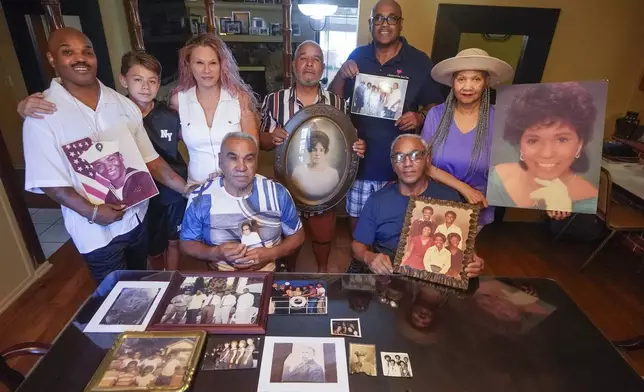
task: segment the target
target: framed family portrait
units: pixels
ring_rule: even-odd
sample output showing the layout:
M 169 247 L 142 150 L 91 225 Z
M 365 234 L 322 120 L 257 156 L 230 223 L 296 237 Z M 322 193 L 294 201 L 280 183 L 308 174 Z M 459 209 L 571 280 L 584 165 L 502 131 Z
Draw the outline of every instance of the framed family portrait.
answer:
M 261 362 L 258 392 L 348 392 L 349 388 L 345 344 L 343 338 L 289 337 L 266 337 Z
M 119 335 L 113 347 L 107 354 L 86 388 L 85 392 L 114 391 L 187 391 L 194 375 L 206 337 L 206 332 L 193 331 L 195 332 L 129 332 Z
M 147 330 L 192 330 L 196 329 L 218 334 L 264 334 L 266 329 L 271 283 L 271 274 L 266 272 L 250 272 L 246 273 L 232 272 L 215 272 L 207 274 L 192 274 L 180 275 L 179 279 L 171 283 Z
M 357 138 L 357 133 L 349 117 L 331 105 L 316 104 L 304 108 L 296 113 L 284 126 L 289 137 L 276 150 L 275 173 L 278 180 L 287 187 L 294 199 L 298 208 L 305 212 L 321 212 L 330 209 L 342 200 L 354 181 L 358 167 L 358 157 L 353 151 L 352 147 Z
M 93 142 L 89 137 L 65 145 L 61 147 L 74 173 L 82 185 L 87 200 L 96 205 L 105 204 L 125 205 L 129 208 L 134 206 L 157 195 L 158 190 L 135 143 L 121 144 L 118 140 Z
M 351 101 L 351 113 L 361 115 L 392 120 L 397 120 L 402 114 L 404 106 L 408 81 L 407 79 L 366 74 L 361 73 L 356 76 L 352 100 Z
M 83 332 L 96 332 L 119 333 L 127 331 L 144 331 L 163 297 L 170 282 L 132 281 L 120 281 L 113 288 L 85 328 Z
M 478 225 L 480 206 L 451 201 L 446 201 L 422 197 L 412 197 L 409 202 L 394 262 L 394 272 L 420 279 L 464 290 L 467 290 L 469 282 L 464 269 L 471 261 L 474 254 L 474 246 Z

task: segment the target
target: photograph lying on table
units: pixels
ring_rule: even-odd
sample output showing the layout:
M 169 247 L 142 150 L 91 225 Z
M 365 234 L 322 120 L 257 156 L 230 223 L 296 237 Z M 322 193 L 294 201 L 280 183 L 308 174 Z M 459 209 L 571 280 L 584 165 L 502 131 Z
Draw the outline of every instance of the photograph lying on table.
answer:
M 257 368 L 259 359 L 259 347 L 261 339 L 256 337 L 244 337 L 233 339 L 226 337 L 219 337 L 214 335 L 209 337 L 205 350 L 204 358 L 202 362 L 201 369 L 206 371 L 217 370 L 226 370 L 249 369 Z
M 411 378 L 413 375 L 409 355 L 405 353 L 393 352 L 380 352 L 383 375 L 389 377 L 400 377 Z
M 596 214 L 598 199 L 608 82 L 604 81 L 548 83 L 500 86 L 497 90 L 495 121 L 486 198 L 490 205 L 497 206 Z
M 376 357 L 376 349 L 375 345 L 356 344 L 352 343 L 349 346 L 349 374 L 356 374 L 363 373 L 369 376 L 377 376 Z
M 468 286 L 468 279 L 463 269 L 472 261 L 474 253 L 474 245 L 477 232 L 478 220 L 480 207 L 474 205 L 450 201 L 445 201 L 422 197 L 412 197 L 408 206 L 394 262 L 394 272 L 417 278 L 465 290 Z
M 189 386 L 197 364 L 206 336 L 205 332 L 128 332 L 119 336 L 113 347 L 107 354 L 85 390 L 86 392 L 101 391 L 163 390 L 168 391 L 185 391 Z
M 407 79 L 372 75 L 360 73 L 356 76 L 353 95 L 351 102 L 351 113 L 361 115 L 393 120 L 397 120 L 402 114 L 404 106 L 408 81 Z
M 326 282 L 319 280 L 279 280 L 274 282 L 272 286 L 269 310 L 269 314 L 282 315 L 299 314 L 318 315 L 327 314 L 327 295 Z
M 128 331 L 145 331 L 170 282 L 128 281 L 121 281 L 116 284 L 85 328 L 83 332 L 101 332 L 118 333 Z
M 299 392 L 303 391 L 312 392 L 349 392 L 345 345 L 343 338 L 286 337 L 266 337 L 263 350 L 259 381 L 258 392 Z
M 148 330 L 199 329 L 215 333 L 265 333 L 267 310 L 269 303 L 270 273 L 262 272 L 250 272 L 246 273 L 230 272 L 219 272 L 208 274 L 183 275 L 180 285 L 175 283 L 167 290 L 165 297 L 154 316 Z
M 94 143 L 89 137 L 62 146 L 61 148 L 83 188 L 87 200 L 96 205 L 106 204 L 125 205 L 128 209 L 158 194 L 158 190 L 139 151 L 133 143 L 121 144 L 117 141 L 102 141 Z
M 331 335 L 339 336 L 356 337 L 361 337 L 361 333 L 360 320 L 355 318 L 353 319 L 330 319 L 331 331 Z

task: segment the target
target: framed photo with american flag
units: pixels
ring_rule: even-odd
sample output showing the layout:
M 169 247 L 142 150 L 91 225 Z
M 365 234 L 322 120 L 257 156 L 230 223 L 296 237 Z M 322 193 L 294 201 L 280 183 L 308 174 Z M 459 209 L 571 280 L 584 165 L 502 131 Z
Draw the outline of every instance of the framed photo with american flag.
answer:
M 158 194 L 158 190 L 138 150 L 130 151 L 123 151 L 120 147 L 118 141 L 103 141 L 93 142 L 89 137 L 61 146 L 76 175 L 79 179 L 85 191 L 87 199 L 92 203 L 97 205 L 104 204 L 126 205 L 128 209 Z

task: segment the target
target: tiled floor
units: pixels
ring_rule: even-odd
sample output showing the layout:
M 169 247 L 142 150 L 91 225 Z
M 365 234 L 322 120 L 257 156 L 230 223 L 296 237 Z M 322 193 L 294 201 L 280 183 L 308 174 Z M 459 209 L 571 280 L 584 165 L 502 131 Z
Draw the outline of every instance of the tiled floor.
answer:
M 66 242 L 70 239 L 70 237 L 65 228 L 60 209 L 29 209 L 33 223 L 39 238 L 45 257 L 48 258 L 62 246 Z

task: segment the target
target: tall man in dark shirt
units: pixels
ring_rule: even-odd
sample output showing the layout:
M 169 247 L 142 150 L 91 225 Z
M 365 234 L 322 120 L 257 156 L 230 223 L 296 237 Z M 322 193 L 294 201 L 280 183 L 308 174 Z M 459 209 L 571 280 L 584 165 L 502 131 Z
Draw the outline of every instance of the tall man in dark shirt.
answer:
M 345 99 L 351 97 L 355 84 L 355 76 L 360 73 L 408 80 L 402 115 L 397 121 L 355 114 L 352 115 L 352 120 L 358 131 L 359 138 L 364 140 L 369 147 L 360 165 L 355 183 L 347 195 L 347 211 L 352 218 L 351 223 L 354 228 L 362 209 L 370 195 L 382 188 L 389 182 L 397 179 L 387 157 L 391 143 L 400 133 L 415 132 L 423 125 L 425 114 L 433 104 L 439 103 L 443 100 L 435 83 L 430 74 L 433 64 L 427 55 L 407 43 L 406 39 L 400 36 L 403 25 L 402 11 L 400 5 L 393 0 L 381 0 L 373 7 L 369 21 L 373 40 L 371 44 L 356 48 L 349 56 L 328 88 Z

